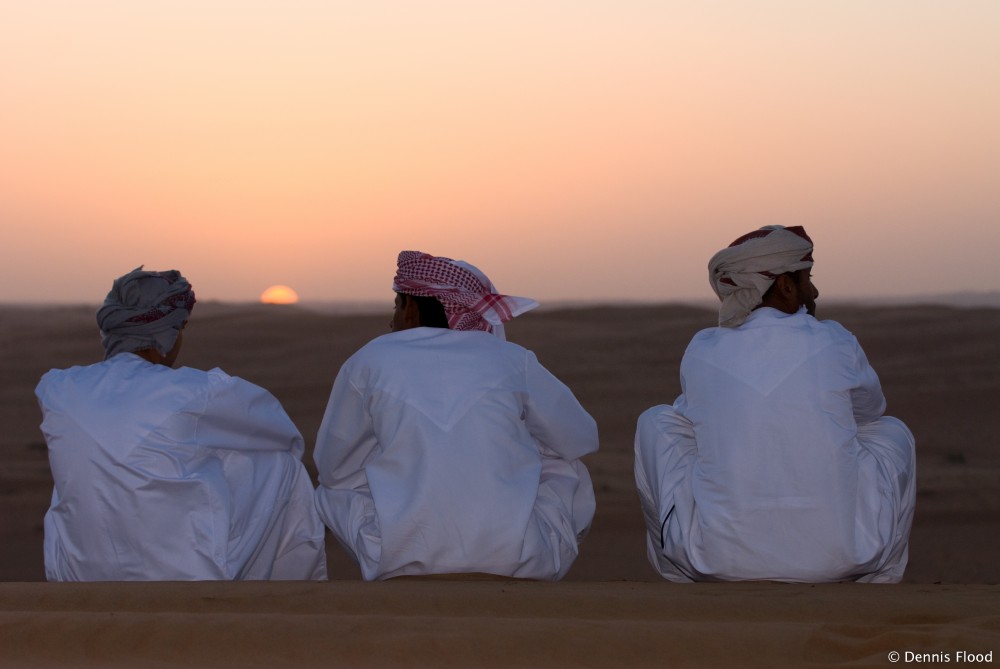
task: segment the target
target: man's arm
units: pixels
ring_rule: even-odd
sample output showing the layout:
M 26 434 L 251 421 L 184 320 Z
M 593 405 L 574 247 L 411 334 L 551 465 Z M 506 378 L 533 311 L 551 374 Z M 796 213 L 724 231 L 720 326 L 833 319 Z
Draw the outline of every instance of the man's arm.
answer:
M 287 451 L 300 460 L 304 450 L 303 438 L 276 398 L 266 390 L 241 378 L 229 376 L 220 370 L 214 369 L 209 372 L 209 390 L 205 405 L 198 422 L 196 432 L 199 443 L 208 448 L 225 448 L 243 451 Z
M 317 467 L 320 485 L 315 494 L 315 504 L 320 516 L 344 548 L 359 565 L 365 580 L 372 580 L 379 575 L 380 543 L 370 544 L 371 537 L 379 535 L 378 521 L 364 467 L 378 454 L 379 448 L 363 393 L 350 381 L 349 360 L 338 373 L 318 435 L 313 456 Z
M 544 455 L 547 450 L 567 460 L 575 460 L 598 449 L 598 433 L 595 421 L 580 404 L 567 386 L 560 381 L 540 364 L 534 354 L 528 351 L 526 355 L 525 372 L 528 391 L 525 420 L 529 430 L 542 446 Z
M 314 507 L 312 483 L 301 460 L 304 448 L 302 436 L 276 398 L 264 389 L 237 377 L 230 377 L 217 369 L 209 372 L 209 393 L 197 429 L 198 441 L 207 447 L 218 447 L 222 473 L 227 483 L 227 490 L 212 486 L 229 520 L 228 536 L 217 538 L 216 555 L 221 551 L 226 561 L 226 578 L 247 579 L 326 579 L 326 566 L 323 526 Z
M 876 372 L 870 365 L 864 352 L 855 339 L 856 354 L 856 371 L 857 385 L 851 389 L 851 399 L 855 420 L 858 425 L 862 425 L 870 423 L 882 416 L 886 408 L 886 401 Z
M 371 418 L 366 409 L 364 397 L 349 379 L 349 373 L 346 364 L 338 374 L 333 386 L 326 410 L 318 433 L 313 457 L 318 470 L 320 484 L 327 487 L 346 488 L 356 488 L 367 483 L 362 470 L 373 456 L 378 446 Z

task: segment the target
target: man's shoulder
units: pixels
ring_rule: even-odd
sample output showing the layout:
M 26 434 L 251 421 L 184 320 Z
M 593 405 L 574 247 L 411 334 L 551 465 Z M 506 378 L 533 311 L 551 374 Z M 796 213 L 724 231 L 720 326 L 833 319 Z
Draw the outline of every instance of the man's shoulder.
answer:
M 38 385 L 38 389 L 61 384 L 81 384 L 96 383 L 101 379 L 122 369 L 134 366 L 135 362 L 128 358 L 134 358 L 136 362 L 142 360 L 133 355 L 121 354 L 112 358 L 86 365 L 76 365 L 65 368 L 53 368 L 42 375 Z
M 712 328 L 708 330 L 726 330 L 737 333 L 748 332 L 763 328 L 774 328 L 783 332 L 800 333 L 804 336 L 815 335 L 840 335 L 852 337 L 851 333 L 838 322 L 833 320 L 820 320 L 802 310 L 793 314 L 785 314 L 773 309 L 761 309 L 753 312 L 744 325 L 736 328 Z
M 782 340 L 793 341 L 809 340 L 848 343 L 856 343 L 856 337 L 836 320 L 819 320 L 808 314 L 801 314 L 783 315 L 779 318 L 757 317 L 736 328 L 720 327 L 712 327 L 701 330 L 694 335 L 689 344 L 689 350 L 728 344 L 737 345 L 744 341 L 761 341 L 761 337 L 770 341 Z
M 87 381 L 87 377 L 93 374 L 93 369 L 96 365 L 74 366 L 67 368 L 56 368 L 48 370 L 41 377 L 35 388 L 35 393 L 38 398 L 42 399 L 59 388 L 69 385 Z
M 697 331 L 688 344 L 688 349 L 696 349 L 702 346 L 709 346 L 714 344 L 729 337 L 737 336 L 738 329 L 718 326 L 714 326 Z
M 373 356 L 377 356 L 383 353 L 397 348 L 406 347 L 408 344 L 408 338 L 404 336 L 408 331 L 401 332 L 391 332 L 380 335 L 370 340 L 363 345 L 348 358 L 348 362 Z
M 225 397 L 231 402 L 251 402 L 262 397 L 274 397 L 267 389 L 241 377 L 231 375 L 217 367 L 206 371 L 190 367 L 164 368 L 155 372 L 161 375 L 159 379 L 163 386 L 167 386 L 184 395 L 217 399 Z
M 378 367 L 399 356 L 406 355 L 406 351 L 411 348 L 411 337 L 406 334 L 411 331 L 405 331 L 385 333 L 368 341 L 348 357 L 341 366 L 341 372 L 371 367 Z
M 701 340 L 714 338 L 720 336 L 724 336 L 726 331 L 733 331 L 733 328 L 725 328 L 717 326 L 712 326 L 714 327 L 705 328 L 696 332 L 691 341 L 693 342 Z
M 818 326 L 825 328 L 831 332 L 846 337 L 854 338 L 854 335 L 847 328 L 837 321 L 831 320 L 817 320 Z
M 420 327 L 381 335 L 369 341 L 356 352 L 355 356 L 375 355 L 395 350 L 403 350 L 461 348 L 478 348 L 500 350 L 524 350 L 519 345 L 500 339 L 489 333 L 481 331 L 459 331 L 442 328 Z
M 470 359 L 478 360 L 481 365 L 493 364 L 520 365 L 530 357 L 527 350 L 517 344 L 502 340 L 489 333 L 480 331 L 458 331 L 441 328 L 414 328 L 379 336 L 365 344 L 346 360 L 341 367 L 341 372 L 352 376 L 367 374 L 369 370 L 408 369 L 423 365 L 445 366 L 469 364 Z
M 854 335 L 839 322 L 832 320 L 819 320 L 812 316 L 805 314 L 799 315 L 801 322 L 796 329 L 802 331 L 804 336 L 812 336 L 829 339 L 835 341 L 847 341 L 852 342 L 856 341 Z
M 242 381 L 236 377 L 232 377 L 218 367 L 207 371 L 185 366 L 175 368 L 149 362 L 135 355 L 123 353 L 104 361 L 87 366 L 74 367 L 67 370 L 52 370 L 52 372 L 64 372 L 63 378 L 84 382 L 98 379 L 119 378 L 122 382 L 132 380 L 142 383 L 189 385 L 209 385 L 215 383 L 225 383 L 233 380 Z
M 229 377 L 217 369 L 210 372 L 184 367 L 176 369 L 151 363 L 131 354 L 120 354 L 110 359 L 93 364 L 50 370 L 43 375 L 36 387 L 35 394 L 44 405 L 61 404 L 66 402 L 91 401 L 97 402 L 104 398 L 113 397 L 116 402 L 167 392 L 181 391 L 185 394 L 193 393 L 200 394 L 208 391 L 214 381 L 218 382 Z

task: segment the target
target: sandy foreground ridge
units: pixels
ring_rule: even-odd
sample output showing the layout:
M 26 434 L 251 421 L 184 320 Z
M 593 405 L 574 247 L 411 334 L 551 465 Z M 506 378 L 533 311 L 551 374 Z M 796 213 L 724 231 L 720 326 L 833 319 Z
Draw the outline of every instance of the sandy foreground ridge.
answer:
M 599 500 L 594 525 L 566 582 L 550 584 L 500 580 L 412 579 L 366 585 L 336 542 L 328 541 L 331 583 L 45 584 L 42 562 L 42 519 L 52 487 L 32 388 L 47 368 L 96 362 L 102 354 L 93 316 L 95 307 L 6 307 L 0 325 L 0 565 L 0 649 L 0 666 L 120 667 L 485 666 L 893 666 L 889 652 L 900 652 L 898 666 L 918 663 L 985 666 L 990 651 L 1000 651 L 1000 335 L 1000 308 L 950 309 L 932 305 L 828 306 L 820 303 L 820 318 L 835 318 L 858 336 L 883 384 L 892 414 L 907 422 L 917 437 L 918 503 L 905 582 L 900 586 L 745 584 L 674 585 L 661 582 L 645 560 L 642 521 L 632 479 L 632 442 L 636 417 L 650 405 L 672 402 L 679 392 L 678 365 L 686 343 L 697 330 L 713 324 L 713 311 L 685 306 L 579 308 L 529 313 L 508 326 L 509 338 L 535 351 L 542 363 L 568 384 L 599 423 L 602 451 L 587 459 Z M 199 303 L 187 332 L 180 364 L 201 368 L 219 367 L 270 389 L 280 400 L 307 440 L 306 462 L 312 474 L 311 449 L 334 376 L 343 360 L 370 338 L 386 332 L 389 316 L 319 314 L 301 308 Z
M 0 661 L 4 667 L 548 667 L 555 666 L 618 667 L 658 666 L 767 667 L 831 665 L 889 667 L 893 651 L 904 665 L 908 653 L 962 664 L 961 658 L 995 658 L 1000 641 L 999 587 L 935 585 L 865 586 L 855 584 L 793 585 L 762 583 L 676 585 L 664 583 L 594 582 L 537 583 L 518 581 L 402 580 L 379 583 L 348 582 L 308 583 L 0 584 Z

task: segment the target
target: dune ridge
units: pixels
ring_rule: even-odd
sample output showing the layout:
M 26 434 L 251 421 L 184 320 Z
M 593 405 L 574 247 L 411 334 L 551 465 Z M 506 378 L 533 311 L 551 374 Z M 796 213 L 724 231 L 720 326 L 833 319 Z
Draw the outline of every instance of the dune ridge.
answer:
M 335 666 L 368 667 L 419 666 L 452 667 L 665 666 L 887 666 L 890 652 L 932 654 L 990 653 L 1000 641 L 1000 611 L 995 607 L 1000 586 L 903 585 L 899 586 L 774 584 L 560 583 L 402 579 L 383 583 L 336 582 L 311 583 L 0 584 L 0 657 L 8 667 L 306 667 Z

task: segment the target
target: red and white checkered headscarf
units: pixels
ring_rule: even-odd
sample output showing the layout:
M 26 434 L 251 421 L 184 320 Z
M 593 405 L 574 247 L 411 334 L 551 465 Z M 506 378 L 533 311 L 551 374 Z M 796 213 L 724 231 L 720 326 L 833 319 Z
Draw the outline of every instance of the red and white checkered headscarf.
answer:
M 392 287 L 395 292 L 422 297 L 435 297 L 442 303 L 451 330 L 483 330 L 504 338 L 503 323 L 539 305 L 533 299 L 498 294 L 494 285 L 479 269 L 467 263 L 414 251 L 404 251 L 399 254 L 397 262 L 398 268 Z
M 802 226 L 787 227 L 775 225 L 766 226 L 739 238 L 728 247 L 715 254 L 709 263 L 710 284 L 722 302 L 720 306 L 719 325 L 725 327 L 737 327 L 744 322 L 752 310 L 760 304 L 763 296 L 779 274 L 813 267 L 813 243 Z

